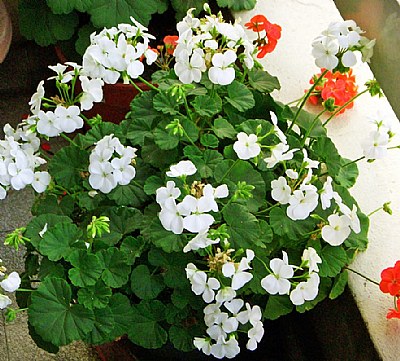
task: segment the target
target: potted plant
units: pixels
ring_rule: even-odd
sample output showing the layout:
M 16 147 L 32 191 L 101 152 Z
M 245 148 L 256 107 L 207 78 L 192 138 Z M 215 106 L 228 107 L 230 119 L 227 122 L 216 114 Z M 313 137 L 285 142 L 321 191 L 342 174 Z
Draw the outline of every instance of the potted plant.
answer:
M 190 10 L 177 26 L 179 38 L 174 53 L 174 68 L 154 71 L 151 83 L 142 78 L 143 68 L 157 60 L 157 54 L 147 47 L 151 35 L 135 19 L 93 35 L 82 65 L 73 64 L 52 66 L 59 95 L 47 96 L 42 81 L 30 102 L 32 114 L 15 129 L 5 126 L 6 139 L 0 143 L 0 198 L 5 198 L 8 189 L 18 190 L 30 185 L 38 193 L 32 210 L 34 217 L 27 226 L 12 233 L 7 238 L 10 245 L 25 243 L 27 268 L 21 279 L 24 292 L 18 292 L 20 307 L 27 308 L 32 337 L 41 347 L 56 352 L 58 347 L 79 339 L 92 344 L 102 344 L 126 335 L 134 343 L 151 350 L 168 344 L 184 352 L 196 349 L 217 358 L 234 358 L 243 347 L 254 351 L 264 334 L 263 319 L 273 320 L 294 310 L 301 312 L 309 310 L 326 297 L 335 298 L 343 291 L 347 281 L 346 268 L 357 252 L 366 249 L 368 238 L 368 216 L 362 213 L 348 189 L 356 183 L 358 162 L 341 157 L 326 131 L 326 124 L 362 93 L 381 94 L 375 81 L 368 82 L 364 91 L 355 93 L 349 69 L 356 63 L 355 52 L 361 52 L 365 61 L 370 58 L 372 45 L 353 21 L 333 23 L 313 44 L 313 53 L 321 72 L 295 106 L 280 103 L 270 94 L 280 88 L 278 79 L 262 69 L 258 59 L 273 51 L 279 40 L 281 28 L 262 15 L 255 16 L 244 26 L 225 22 L 221 14 L 214 15 L 206 5 L 207 17 L 199 19 Z M 103 121 L 97 117 L 89 119 L 81 114 L 102 99 L 102 85 L 120 78 L 134 86 L 134 78 L 147 83 L 150 90 L 139 89 L 125 120 L 118 124 Z M 373 138 L 366 148 L 363 158 L 371 160 L 383 157 L 393 133 L 389 123 L 379 118 Z M 39 141 L 62 136 L 68 144 L 54 154 Z M 303 109 L 311 97 L 320 97 L 324 101 L 317 115 Z M 92 129 L 71 137 L 85 123 Z M 82 83 L 82 92 L 75 94 L 77 80 Z M 251 41 L 248 34 L 254 32 L 256 39 Z

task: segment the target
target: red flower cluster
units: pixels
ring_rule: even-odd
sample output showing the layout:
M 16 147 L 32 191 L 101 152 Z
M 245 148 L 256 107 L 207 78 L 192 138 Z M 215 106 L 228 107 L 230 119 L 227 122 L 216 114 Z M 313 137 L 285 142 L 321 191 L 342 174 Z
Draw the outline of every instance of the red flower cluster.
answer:
M 395 309 L 390 309 L 386 317 L 389 319 L 392 318 L 400 318 L 400 261 L 397 261 L 394 267 L 389 267 L 385 269 L 381 272 L 381 281 L 379 285 L 381 291 L 385 293 L 389 293 L 390 295 L 394 296 L 395 300 Z
M 169 35 L 164 37 L 163 41 L 165 45 L 166 50 L 169 55 L 173 55 L 175 49 L 177 45 L 177 40 L 178 42 L 179 37 L 175 35 Z
M 261 15 L 256 15 L 247 23 L 245 25 L 246 28 L 258 33 L 258 37 L 254 43 L 257 47 L 259 51 L 256 58 L 263 58 L 266 54 L 271 52 L 276 48 L 277 42 L 281 36 L 281 28 L 279 25 L 270 23 L 265 16 Z M 263 36 L 260 34 L 265 30 L 265 35 Z
M 333 104 L 335 108 L 343 106 L 355 96 L 357 95 L 358 86 L 356 84 L 355 77 L 352 73 L 352 68 L 346 73 L 341 73 L 337 71 L 333 73 L 330 71 L 327 72 L 316 87 L 309 98 L 309 102 L 314 105 L 321 104 L 331 98 L 334 102 Z M 321 73 L 314 75 L 310 81 L 310 84 L 314 84 L 325 70 L 321 68 Z M 346 109 L 350 109 L 354 106 L 352 101 L 347 106 L 340 111 L 339 114 L 343 113 Z

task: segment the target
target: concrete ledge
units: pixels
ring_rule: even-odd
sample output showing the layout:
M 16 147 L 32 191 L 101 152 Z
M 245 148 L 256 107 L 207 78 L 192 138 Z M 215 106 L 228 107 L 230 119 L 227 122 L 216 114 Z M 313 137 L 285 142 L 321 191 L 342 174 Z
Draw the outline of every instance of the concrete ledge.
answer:
M 268 72 L 279 77 L 282 89 L 274 95 L 277 100 L 287 102 L 300 98 L 307 87 L 310 77 L 320 70 L 315 66 L 311 51 L 311 42 L 332 21 L 342 20 L 340 14 L 332 0 L 260 0 L 253 11 L 236 14 L 245 22 L 258 13 L 264 14 L 270 21 L 282 26 L 282 36 L 275 51 L 264 58 L 263 64 Z M 367 251 L 358 255 L 352 268 L 379 282 L 382 269 L 394 265 L 395 261 L 400 258 L 400 198 L 397 193 L 400 188 L 400 178 L 398 173 L 400 168 L 400 155 L 398 150 L 393 150 L 387 158 L 370 163 L 363 161 L 358 163 L 360 174 L 357 184 L 350 190 L 363 212 L 367 214 L 378 208 L 388 201 L 392 201 L 393 216 L 378 211 L 371 219 L 369 238 L 369 246 Z M 400 320 L 386 320 L 387 310 L 393 306 L 392 298 L 381 293 L 378 287 L 356 275 L 350 274 L 349 285 L 375 345 L 383 360 L 398 360 L 400 352 Z M 367 95 L 357 100 L 353 109 L 331 121 L 328 128 L 328 132 L 343 157 L 355 159 L 362 155 L 361 144 L 372 129 L 366 118 L 379 108 L 395 116 L 387 99 L 371 98 Z M 372 79 L 373 75 L 368 65 L 362 64 L 353 69 L 361 90 L 366 80 Z M 393 140 L 393 145 L 400 144 L 399 135 Z

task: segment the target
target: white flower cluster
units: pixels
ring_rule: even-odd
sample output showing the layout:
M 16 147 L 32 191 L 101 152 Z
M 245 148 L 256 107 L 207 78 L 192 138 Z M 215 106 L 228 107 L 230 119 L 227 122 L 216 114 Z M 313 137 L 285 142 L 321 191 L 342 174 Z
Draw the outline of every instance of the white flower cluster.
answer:
M 37 167 L 47 162 L 39 156 L 38 152 L 40 145 L 40 141 L 35 132 L 31 132 L 29 124 L 22 124 L 15 130 L 7 123 L 4 127 L 5 139 L 0 141 L 0 199 L 4 199 L 9 188 L 16 190 L 20 190 L 30 185 L 39 193 L 44 192 L 50 182 L 50 177 L 47 172 L 35 171 Z
M 86 50 L 83 56 L 83 74 L 92 78 L 101 79 L 108 84 L 115 84 L 121 76 L 126 84 L 129 78 L 135 79 L 144 73 L 144 66 L 142 60 L 144 57 L 148 65 L 152 64 L 157 58 L 157 53 L 149 48 L 149 40 L 155 38 L 151 35 L 146 33 L 147 29 L 131 17 L 132 24 L 120 24 L 116 27 L 102 30 L 99 34 L 93 33 L 90 37 L 91 44 Z
M 138 149 L 129 146 L 124 147 L 117 138 L 112 134 L 104 137 L 96 143 L 95 147 L 92 151 L 89 158 L 90 162 L 88 170 L 90 174 L 89 179 L 89 183 L 93 189 L 99 190 L 103 193 L 108 193 L 118 185 L 125 185 L 129 184 L 136 174 L 136 169 L 132 166 L 132 162 L 136 156 L 136 150 Z
M 346 20 L 344 21 L 334 22 L 330 23 L 327 29 L 322 32 L 322 34 L 315 39 L 312 44 L 312 54 L 315 58 L 315 62 L 318 67 L 330 70 L 335 68 L 339 65 L 339 61 L 344 67 L 353 67 L 357 62 L 355 51 L 360 51 L 362 54 L 362 60 L 368 62 L 372 55 L 372 50 L 376 40 L 370 40 L 365 37 L 361 36 L 363 32 L 356 24 L 353 20 Z
M 255 60 L 254 56 L 257 50 L 247 36 L 243 27 L 237 23 L 232 24 L 224 22 L 222 16 L 211 15 L 201 19 L 195 18 L 192 14 L 193 9 L 190 9 L 182 21 L 177 24 L 177 28 L 179 36 L 174 54 L 176 61 L 174 68 L 176 74 L 181 82 L 187 84 L 200 82 L 203 73 L 208 72 L 208 77 L 211 82 L 215 84 L 226 85 L 232 83 L 235 78 L 235 72 L 234 65 L 237 59 L 247 68 L 251 69 L 254 65 Z
M 309 247 L 303 251 L 302 260 L 302 265 L 308 268 L 308 272 L 303 275 L 307 280 L 295 284 L 295 288 L 291 290 L 292 286 L 291 278 L 294 277 L 294 273 L 297 269 L 301 270 L 302 268 L 289 264 L 287 253 L 283 251 L 283 259 L 275 258 L 270 261 L 269 267 L 273 273 L 268 275 L 261 280 L 261 285 L 266 291 L 272 295 L 278 294 L 281 295 L 289 294 L 290 299 L 294 305 L 301 305 L 306 301 L 314 300 L 318 294 L 318 291 L 320 279 L 318 273 L 319 269 L 317 264 L 323 262 L 313 247 Z
M 370 122 L 376 127 L 370 134 L 369 138 L 363 146 L 363 152 L 367 160 L 381 159 L 387 156 L 389 143 L 393 138 L 398 127 L 398 123 L 395 117 L 391 114 L 385 113 L 379 109 L 374 115 L 370 117 Z
M 179 204 L 177 200 L 181 194 L 181 190 L 176 185 L 174 181 L 168 181 L 166 187 L 161 187 L 156 190 L 156 202 L 160 205 L 161 209 L 159 216 L 161 223 L 166 230 L 171 231 L 176 234 L 181 234 L 184 229 L 193 233 L 198 233 L 197 238 L 193 239 L 185 248 L 186 252 L 192 249 L 205 248 L 214 241 L 208 239 L 206 233 L 211 225 L 214 223 L 214 217 L 207 212 L 218 212 L 218 206 L 216 199 L 228 197 L 228 186 L 224 184 L 214 188 L 209 184 L 202 186 L 201 192 L 195 196 L 191 194 L 187 194 Z M 170 177 L 182 177 L 195 174 L 197 170 L 194 164 L 190 161 L 182 161 L 177 164 L 170 167 L 170 171 L 165 174 Z
M 8 275 L 5 274 L 6 270 L 6 268 L 2 265 L 2 261 L 0 258 L 0 277 L 3 278 L 0 282 L 0 287 L 5 291 L 9 293 L 15 292 L 20 286 L 21 282 L 20 275 L 16 272 L 12 272 Z M 0 292 L 0 309 L 4 309 L 8 307 L 12 302 L 9 296 L 5 295 Z
M 226 262 L 222 265 L 222 274 L 220 277 L 224 276 L 224 283 L 228 284 L 230 280 L 230 286 L 222 286 L 219 280 L 213 277 L 208 278 L 206 272 L 200 270 L 192 263 L 188 264 L 186 270 L 187 277 L 191 284 L 193 292 L 197 295 L 202 295 L 203 300 L 208 304 L 204 309 L 204 320 L 207 327 L 207 337 L 196 337 L 193 344 L 207 355 L 212 355 L 218 359 L 235 357 L 241 351 L 236 336 L 240 325 L 250 324 L 250 328 L 247 328 L 248 341 L 246 347 L 250 350 L 255 350 L 262 338 L 264 333 L 261 310 L 259 306 L 255 305 L 252 308 L 249 303 L 245 303 L 242 299 L 236 297 L 236 292 L 252 279 L 253 275 L 247 271 L 251 268 L 250 263 L 254 257 L 254 251 L 247 249 L 246 256 L 241 258 L 240 262 L 236 263 L 231 260 Z

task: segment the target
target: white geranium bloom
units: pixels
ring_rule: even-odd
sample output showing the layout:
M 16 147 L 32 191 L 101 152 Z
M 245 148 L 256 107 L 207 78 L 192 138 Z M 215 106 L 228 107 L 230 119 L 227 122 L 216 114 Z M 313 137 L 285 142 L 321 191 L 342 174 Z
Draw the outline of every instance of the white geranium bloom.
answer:
M 183 249 L 183 252 L 186 253 L 192 250 L 196 250 L 205 248 L 212 244 L 216 244 L 220 242 L 220 239 L 218 238 L 214 240 L 208 238 L 208 229 L 202 231 L 200 231 L 195 237 L 191 239 Z
M 292 160 L 294 153 L 299 149 L 295 149 L 289 150 L 289 145 L 284 143 L 279 143 L 271 148 L 271 156 L 264 159 L 264 160 L 267 164 L 267 168 L 272 168 L 277 164 L 285 160 Z
M 332 70 L 338 65 L 339 61 L 336 55 L 339 50 L 339 45 L 337 39 L 333 39 L 328 37 L 323 37 L 321 40 L 317 41 L 312 44 L 313 49 L 312 50 L 312 54 L 315 59 L 315 64 L 320 68 L 325 68 L 329 70 Z
M 214 303 L 216 304 L 209 304 L 205 307 L 203 311 L 204 313 L 204 318 L 205 324 L 209 327 L 210 327 L 215 324 L 219 324 L 220 323 L 222 318 L 223 318 L 223 314 L 220 308 L 220 304 L 218 303 Z
M 71 106 L 67 108 L 63 106 L 59 105 L 55 109 L 54 113 L 57 119 L 57 127 L 63 132 L 67 133 L 71 133 L 78 129 L 82 128 L 84 124 L 83 120 L 80 116 L 80 110 L 78 106 Z
M 156 190 L 156 202 L 162 206 L 168 198 L 176 199 L 180 196 L 181 192 L 179 188 L 175 187 L 175 182 L 173 181 L 168 181 L 166 185 L 166 187 L 161 187 Z
M 287 138 L 286 136 L 278 126 L 278 120 L 276 115 L 274 112 L 270 111 L 271 120 L 274 126 L 274 130 L 276 135 L 277 135 L 280 140 L 281 143 L 286 144 L 287 144 Z
M 118 184 L 123 185 L 128 185 L 135 176 L 136 172 L 135 168 L 131 165 L 131 159 L 126 157 L 121 157 L 123 158 L 116 158 L 112 159 L 111 164 L 113 168 L 113 174 L 115 179 Z
M 302 149 L 303 155 L 303 162 L 306 169 L 318 168 L 319 164 L 319 161 L 313 160 L 311 160 L 308 156 L 307 150 L 304 148 Z
M 180 203 L 177 206 L 174 199 L 170 197 L 164 204 L 159 214 L 159 218 L 162 225 L 165 229 L 171 231 L 176 234 L 181 234 L 183 231 L 183 216 L 190 214 L 190 210 L 186 209 L 184 204 Z
M 202 73 L 206 71 L 206 66 L 204 56 L 204 52 L 200 49 L 195 49 L 191 55 L 186 51 L 181 52 L 175 63 L 174 68 L 176 74 L 181 82 L 185 84 L 190 84 L 194 82 L 199 83 L 201 79 Z
M 291 194 L 291 189 L 287 182 L 286 178 L 285 178 L 281 176 L 277 180 L 273 180 L 271 183 L 271 187 L 272 189 L 271 194 L 272 198 L 281 204 L 285 204 L 289 203 L 290 198 Z
M 0 309 L 4 309 L 6 308 L 12 303 L 11 299 L 7 296 L 2 294 L 0 294 Z
M 257 142 L 258 138 L 255 134 L 246 135 L 248 134 L 241 132 L 236 135 L 238 140 L 234 143 L 233 148 L 237 155 L 239 159 L 246 160 L 253 158 L 259 155 L 261 148 Z
M 224 303 L 228 302 L 232 300 L 236 297 L 236 291 L 231 287 L 222 287 L 217 293 L 216 298 L 215 298 L 218 303 Z
M 388 153 L 389 134 L 387 132 L 383 132 L 378 130 L 379 131 L 373 131 L 370 135 L 370 137 L 367 142 L 363 144 L 363 153 L 367 160 L 372 159 L 381 159 L 386 157 Z
M 193 276 L 191 280 L 192 286 L 192 291 L 197 295 L 202 295 L 203 300 L 207 303 L 211 303 L 214 299 L 215 295 L 214 291 L 220 289 L 220 283 L 217 279 L 213 277 L 207 278 L 207 274 L 202 271 L 197 271 Z
M 240 348 L 238 342 L 235 338 L 236 337 L 232 336 L 226 341 L 224 337 L 221 336 L 218 340 L 217 343 L 212 345 L 211 348 L 211 355 L 219 359 L 221 359 L 225 357 L 228 358 L 233 358 L 240 353 Z
M 246 348 L 252 351 L 256 349 L 264 334 L 264 329 L 262 321 L 258 321 L 250 330 L 249 328 L 248 335 L 249 339 L 246 345 Z
M 229 49 L 224 53 L 217 53 L 213 55 L 212 62 L 213 66 L 209 70 L 208 75 L 211 82 L 215 84 L 226 85 L 231 84 L 235 78 L 235 70 L 232 66 L 237 58 L 236 54 L 233 50 Z
M 48 185 L 50 184 L 51 178 L 48 172 L 43 171 L 39 172 L 39 171 L 34 173 L 34 179 L 32 183 L 32 186 L 37 193 L 42 193 L 46 190 Z
M 6 189 L 1 185 L 1 181 L 0 183 L 0 200 L 1 200 L 5 199 L 7 194 Z
M 106 194 L 116 187 L 117 183 L 113 174 L 113 168 L 110 162 L 91 162 L 89 170 L 90 172 L 89 183 L 93 189 L 100 190 L 101 192 Z
M 244 305 L 244 301 L 241 299 L 232 299 L 231 301 L 227 302 L 226 301 L 224 305 L 227 309 L 227 310 L 231 312 L 234 317 L 238 317 L 237 316 Z
M 289 280 L 294 274 L 293 266 L 288 264 L 288 257 L 286 252 L 282 251 L 283 255 L 283 259 L 275 258 L 270 261 L 270 269 L 272 270 L 273 274 L 268 275 L 261 280 L 261 286 L 269 293 L 273 295 L 278 293 L 281 295 L 285 294 L 289 294 L 289 292 L 291 285 Z
M 287 216 L 293 220 L 303 220 L 307 218 L 310 214 L 318 205 L 318 194 L 316 188 L 313 186 L 309 186 L 311 187 L 304 190 L 304 191 L 299 189 L 294 191 L 289 200 L 289 205 L 287 209 Z
M 317 297 L 320 279 L 318 273 L 311 273 L 307 281 L 305 282 L 300 282 L 296 287 L 296 288 L 291 291 L 290 295 L 290 299 L 294 305 L 302 305 L 305 301 L 309 301 L 313 300 Z
M 98 78 L 92 79 L 87 78 L 89 77 L 84 76 L 80 76 L 79 79 L 81 82 L 83 93 L 80 99 L 81 106 L 81 110 L 90 110 L 93 106 L 93 102 L 101 102 L 103 98 L 103 90 L 102 88 L 104 84 L 103 80 Z
M 43 98 L 45 94 L 44 85 L 44 80 L 40 81 L 37 87 L 37 91 L 33 94 L 28 104 L 30 105 L 30 110 L 32 114 L 36 115 L 39 113 L 41 105 L 42 98 Z
M 177 177 L 191 175 L 196 174 L 197 170 L 194 164 L 189 160 L 184 160 L 170 167 L 170 171 L 166 172 L 167 177 Z
M 357 60 L 356 56 L 354 52 L 350 50 L 347 50 L 342 56 L 341 60 L 342 64 L 346 67 L 352 67 L 357 64 Z
M 188 278 L 191 283 L 194 275 L 198 270 L 198 268 L 192 263 L 188 263 L 185 269 L 186 273 L 186 277 Z
M 13 272 L 9 274 L 7 278 L 0 282 L 0 286 L 7 292 L 13 292 L 17 290 L 20 286 L 21 282 L 21 279 L 18 273 L 17 272 Z
M 10 177 L 11 186 L 16 190 L 20 190 L 26 187 L 27 185 L 32 183 L 34 179 L 34 173 L 30 166 L 29 167 L 29 162 L 27 157 L 24 152 L 19 151 L 15 158 L 15 162 L 10 162 L 8 165 L 8 173 Z
M 338 246 L 342 244 L 347 238 L 351 234 L 350 223 L 348 217 L 344 215 L 340 216 L 337 214 L 333 214 L 328 217 L 329 224 L 323 227 L 321 233 L 323 239 L 329 244 L 333 246 Z
M 57 118 L 53 111 L 49 111 L 45 112 L 41 110 L 40 110 L 37 115 L 38 116 L 37 127 L 37 132 L 46 136 L 50 137 L 54 137 L 59 135 L 60 134 L 60 130 L 57 124 Z
M 302 261 L 308 261 L 307 266 L 309 269 L 309 273 L 315 272 L 319 272 L 318 263 L 322 263 L 322 260 L 316 251 L 313 247 L 309 247 L 306 249 L 304 249 L 302 257 L 301 256 Z
M 320 194 L 320 196 L 322 208 L 324 210 L 330 207 L 331 205 L 331 200 L 333 197 L 333 193 L 334 193 L 333 189 L 332 184 L 333 179 L 329 176 L 328 176 L 326 181 L 323 186 L 322 191 Z
M 249 321 L 251 325 L 255 326 L 262 318 L 262 314 L 261 309 L 258 305 L 254 305 L 252 308 L 249 303 L 246 303 L 246 310 L 245 310 L 241 312 L 237 315 L 237 318 L 240 323 L 245 324 Z
M 223 185 L 217 186 L 217 187 L 213 189 L 213 192 L 214 198 L 218 199 L 225 198 L 229 195 L 229 190 L 227 185 L 225 184 L 221 184 Z
M 241 288 L 253 278 L 253 274 L 246 272 L 249 269 L 251 269 L 249 262 L 251 262 L 254 257 L 254 252 L 251 250 L 246 250 L 247 256 L 242 258 L 238 265 L 232 262 L 225 263 L 222 267 L 222 272 L 225 277 L 232 278 L 232 283 L 231 285 L 232 289 L 237 290 Z
M 340 203 L 339 206 L 341 212 L 348 218 L 350 227 L 357 234 L 361 232 L 361 228 L 360 221 L 357 215 L 357 207 L 354 203 L 351 211 L 344 203 Z
M 300 177 L 299 176 L 298 172 L 292 169 L 287 169 L 285 172 L 286 175 L 290 178 L 294 180 L 296 180 Z
M 212 339 L 195 337 L 193 341 L 194 346 L 200 351 L 201 350 L 204 354 L 209 355 L 211 354 L 211 340 Z
M 182 205 L 191 212 L 189 216 L 188 214 L 183 220 L 183 224 L 184 228 L 190 232 L 197 233 L 208 229 L 214 222 L 214 217 L 206 212 L 210 211 L 214 199 L 209 197 L 202 197 L 198 199 L 190 195 L 186 195 L 182 202 Z

